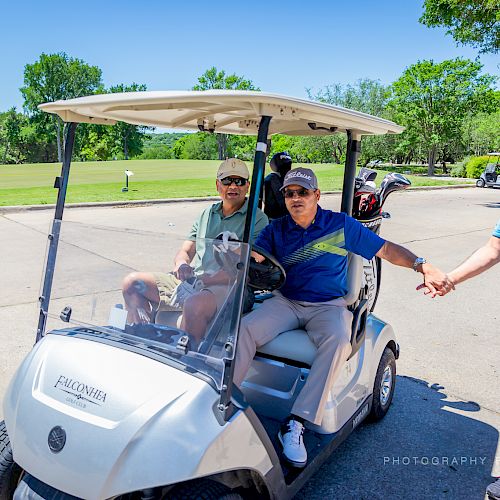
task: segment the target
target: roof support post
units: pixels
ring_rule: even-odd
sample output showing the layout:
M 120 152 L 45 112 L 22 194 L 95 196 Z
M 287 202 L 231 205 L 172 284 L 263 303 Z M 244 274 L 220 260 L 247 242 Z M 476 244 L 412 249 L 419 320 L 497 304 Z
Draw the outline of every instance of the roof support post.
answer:
M 267 138 L 271 116 L 262 116 L 260 122 L 258 132 L 257 141 L 254 159 L 254 165 L 252 175 L 252 182 L 250 192 L 248 209 L 246 216 L 245 227 L 243 241 L 247 243 L 251 242 L 251 236 L 253 232 L 255 221 L 255 216 L 263 183 L 267 148 Z
M 347 130 L 347 135 L 348 139 L 343 184 L 341 207 L 341 212 L 343 212 L 350 216 L 352 215 L 353 199 L 357 160 L 361 151 L 361 136 L 358 134 L 353 134 L 352 130 Z
M 65 130 L 65 141 L 63 162 L 60 176 L 56 177 L 54 187 L 58 189 L 57 200 L 51 233 L 47 236 L 50 242 L 47 256 L 42 293 L 39 298 L 40 306 L 39 320 L 37 329 L 36 342 L 38 342 L 44 335 L 51 292 L 59 239 L 61 224 L 65 203 L 66 194 L 74 142 L 75 131 L 78 123 L 67 123 Z
M 249 198 L 244 231 L 243 242 L 247 243 L 251 243 L 255 222 L 260 193 L 264 175 L 267 146 L 267 138 L 271 116 L 262 116 L 260 122 L 254 160 L 254 164 L 250 194 Z M 227 343 L 226 346 L 229 355 L 224 358 L 224 368 L 222 385 L 219 402 L 217 408 L 224 421 L 228 421 L 234 412 L 234 406 L 231 401 L 232 397 L 234 367 L 236 359 L 236 352 L 237 346 L 233 341 L 231 344 Z M 239 330 L 243 298 L 243 293 L 240 302 L 240 306 L 231 317 L 230 321 L 235 323 L 235 331 Z

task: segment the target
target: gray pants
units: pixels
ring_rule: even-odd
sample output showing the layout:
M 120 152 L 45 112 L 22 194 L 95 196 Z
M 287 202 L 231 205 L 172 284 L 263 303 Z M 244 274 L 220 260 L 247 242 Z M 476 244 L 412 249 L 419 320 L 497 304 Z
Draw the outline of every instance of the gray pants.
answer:
M 352 314 L 346 307 L 344 299 L 336 299 L 329 302 L 314 303 L 289 300 L 278 294 L 264 302 L 261 307 L 242 318 L 239 336 L 234 376 L 234 382 L 239 386 L 243 382 L 258 347 L 262 346 L 284 331 L 300 328 L 304 328 L 318 350 L 305 385 L 299 394 L 292 409 L 292 413 L 318 425 L 321 424 L 327 397 L 343 365 L 351 351 L 350 338 Z

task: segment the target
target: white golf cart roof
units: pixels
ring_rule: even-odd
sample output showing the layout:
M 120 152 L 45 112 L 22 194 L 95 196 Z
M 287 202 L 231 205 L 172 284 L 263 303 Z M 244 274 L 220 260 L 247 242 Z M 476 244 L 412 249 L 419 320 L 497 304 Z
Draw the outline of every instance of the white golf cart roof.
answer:
M 133 124 L 155 126 L 166 128 L 213 131 L 228 134 L 257 135 L 261 115 L 272 116 L 268 136 L 278 133 L 292 135 L 323 135 L 350 130 L 354 136 L 368 135 L 395 134 L 401 133 L 405 128 L 390 121 L 363 113 L 332 105 L 257 91 L 211 90 L 207 91 L 153 91 L 103 94 L 46 103 L 39 106 L 43 111 L 59 115 L 65 122 L 111 124 L 121 121 Z

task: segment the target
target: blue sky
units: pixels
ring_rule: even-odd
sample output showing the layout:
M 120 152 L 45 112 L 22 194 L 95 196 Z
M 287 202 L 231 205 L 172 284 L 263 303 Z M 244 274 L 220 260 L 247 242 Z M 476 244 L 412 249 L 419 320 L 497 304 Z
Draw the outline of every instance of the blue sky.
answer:
M 193 87 L 198 76 L 211 66 L 247 77 L 263 90 L 301 97 L 306 97 L 305 87 L 317 90 L 331 83 L 353 83 L 358 79 L 366 77 L 388 84 L 398 78 L 406 67 L 420 59 L 442 60 L 459 56 L 474 59 L 478 51 L 467 47 L 457 47 L 452 38 L 442 29 L 429 29 L 419 23 L 423 0 L 285 1 L 191 1 L 175 2 L 167 0 L 118 1 L 88 0 L 82 2 L 43 0 L 1 0 L 2 24 L 2 48 L 0 52 L 0 112 L 12 106 L 22 107 L 22 99 L 19 89 L 23 83 L 24 64 L 35 62 L 41 53 L 64 52 L 101 68 L 106 86 L 122 83 L 145 83 L 149 90 L 178 90 Z M 500 57 L 490 55 L 480 57 L 485 72 L 498 75 Z

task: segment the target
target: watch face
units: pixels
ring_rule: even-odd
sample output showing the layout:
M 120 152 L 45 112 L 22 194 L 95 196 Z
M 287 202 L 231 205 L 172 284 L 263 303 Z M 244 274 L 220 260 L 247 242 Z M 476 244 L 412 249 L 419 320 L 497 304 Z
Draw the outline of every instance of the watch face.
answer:
M 425 258 L 419 257 L 417 257 L 413 265 L 413 268 L 416 272 L 418 266 L 427 262 Z

